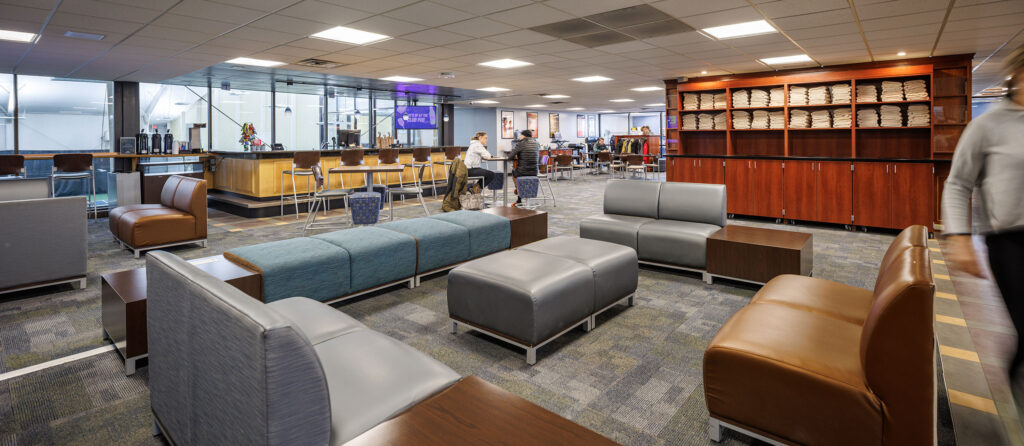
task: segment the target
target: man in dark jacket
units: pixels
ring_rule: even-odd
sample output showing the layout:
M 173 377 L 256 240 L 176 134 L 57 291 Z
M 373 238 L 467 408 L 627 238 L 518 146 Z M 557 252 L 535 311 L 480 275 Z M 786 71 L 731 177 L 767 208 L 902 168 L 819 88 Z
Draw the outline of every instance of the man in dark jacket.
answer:
M 520 139 L 515 144 L 510 154 L 510 160 L 518 161 L 517 167 L 512 172 L 514 178 L 525 176 L 538 176 L 539 145 L 534 138 L 531 130 L 522 130 Z M 519 197 L 517 204 L 522 202 Z

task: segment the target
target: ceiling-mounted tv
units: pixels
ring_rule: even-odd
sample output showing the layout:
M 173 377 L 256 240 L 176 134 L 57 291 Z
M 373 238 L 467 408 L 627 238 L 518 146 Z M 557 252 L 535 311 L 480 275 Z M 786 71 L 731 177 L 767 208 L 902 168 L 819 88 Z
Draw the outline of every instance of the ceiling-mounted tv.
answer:
M 410 130 L 423 129 L 437 129 L 437 118 L 435 106 L 396 106 L 395 111 L 397 129 L 406 129 Z

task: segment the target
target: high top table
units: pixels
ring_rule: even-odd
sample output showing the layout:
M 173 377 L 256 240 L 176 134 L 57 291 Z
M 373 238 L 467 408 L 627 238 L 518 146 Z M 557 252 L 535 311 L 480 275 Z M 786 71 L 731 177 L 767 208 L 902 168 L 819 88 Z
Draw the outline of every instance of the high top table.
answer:
M 511 161 L 509 158 L 499 157 L 482 157 L 481 159 L 485 161 L 490 161 L 501 162 L 503 169 L 503 182 L 502 186 L 503 192 L 503 198 L 502 205 L 507 207 L 508 203 L 507 189 L 508 181 L 508 166 Z

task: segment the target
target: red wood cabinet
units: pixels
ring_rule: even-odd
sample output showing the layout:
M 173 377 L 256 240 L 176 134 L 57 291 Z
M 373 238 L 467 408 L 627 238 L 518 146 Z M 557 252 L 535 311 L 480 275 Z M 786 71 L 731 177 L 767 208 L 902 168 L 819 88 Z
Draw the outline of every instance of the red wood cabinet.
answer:
M 727 195 L 727 212 L 737 214 L 781 218 L 783 207 L 783 174 L 782 161 L 776 160 L 746 159 L 726 159 L 724 172 Z
M 818 203 L 817 190 L 817 174 L 815 170 L 817 162 L 807 161 L 786 161 L 784 168 L 784 216 L 789 219 L 800 220 L 816 220 Z
M 884 227 L 890 227 L 892 220 L 891 202 L 892 194 L 892 184 L 890 172 L 890 163 L 874 162 L 855 162 L 853 176 L 853 200 L 854 224 L 863 226 Z
M 817 162 L 816 178 L 817 200 L 817 221 L 841 224 L 851 224 L 853 212 L 853 174 L 850 162 L 840 161 Z
M 907 163 L 855 162 L 853 175 L 854 223 L 858 225 L 899 229 L 916 224 L 931 226 L 933 219 L 934 185 L 932 164 L 928 163 Z
M 755 189 L 753 188 L 752 177 L 752 160 L 748 159 L 727 159 L 725 162 L 725 179 L 727 198 L 727 212 L 734 214 L 751 215 L 753 210 L 752 204 L 754 200 Z
M 676 162 L 675 166 L 672 168 L 675 172 L 673 176 L 678 179 L 669 181 L 717 184 L 724 184 L 724 171 L 723 160 L 718 158 L 675 158 Z
M 753 167 L 754 177 L 753 186 L 756 190 L 755 212 L 753 215 L 778 218 L 783 217 L 783 160 L 754 160 Z

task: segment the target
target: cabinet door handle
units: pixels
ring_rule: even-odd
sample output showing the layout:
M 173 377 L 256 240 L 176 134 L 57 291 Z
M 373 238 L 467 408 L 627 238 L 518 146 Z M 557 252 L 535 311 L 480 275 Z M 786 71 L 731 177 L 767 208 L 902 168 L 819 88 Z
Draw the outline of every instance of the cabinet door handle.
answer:
M 886 173 L 888 174 L 889 169 L 888 168 L 888 164 L 886 164 Z
M 893 172 L 895 175 L 896 171 L 896 164 L 894 164 L 893 167 Z

